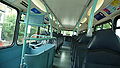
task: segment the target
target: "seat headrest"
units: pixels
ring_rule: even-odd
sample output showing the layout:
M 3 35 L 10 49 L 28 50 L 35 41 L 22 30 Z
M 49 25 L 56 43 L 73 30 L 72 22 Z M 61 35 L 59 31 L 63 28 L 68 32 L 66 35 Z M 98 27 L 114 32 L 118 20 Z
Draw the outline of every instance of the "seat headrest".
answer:
M 93 38 L 88 48 L 88 49 L 92 50 L 99 49 L 107 49 L 116 51 L 120 52 L 120 43 L 115 33 L 111 30 L 101 30 L 97 32 L 96 33 Z

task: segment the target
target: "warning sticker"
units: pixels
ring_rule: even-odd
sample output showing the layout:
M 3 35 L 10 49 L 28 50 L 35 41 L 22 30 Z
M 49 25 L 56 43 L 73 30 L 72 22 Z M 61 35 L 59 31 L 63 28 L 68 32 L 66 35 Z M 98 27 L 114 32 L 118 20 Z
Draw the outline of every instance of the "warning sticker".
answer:
M 120 0 L 115 0 L 110 4 L 113 6 L 119 6 L 120 2 Z
M 109 15 L 116 11 L 116 10 L 120 10 L 120 0 L 116 0 L 112 1 L 112 3 L 102 10 L 104 11 Z
M 97 13 L 94 17 L 97 18 L 95 19 L 99 21 L 100 20 L 106 17 L 102 12 Z

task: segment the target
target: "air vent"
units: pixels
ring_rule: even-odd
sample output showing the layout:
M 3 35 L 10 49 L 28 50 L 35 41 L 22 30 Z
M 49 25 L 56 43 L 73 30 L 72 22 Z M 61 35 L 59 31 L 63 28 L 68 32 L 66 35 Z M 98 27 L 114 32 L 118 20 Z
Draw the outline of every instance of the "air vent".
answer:
M 27 8 L 28 6 L 28 4 L 24 1 L 23 0 L 20 4 Z

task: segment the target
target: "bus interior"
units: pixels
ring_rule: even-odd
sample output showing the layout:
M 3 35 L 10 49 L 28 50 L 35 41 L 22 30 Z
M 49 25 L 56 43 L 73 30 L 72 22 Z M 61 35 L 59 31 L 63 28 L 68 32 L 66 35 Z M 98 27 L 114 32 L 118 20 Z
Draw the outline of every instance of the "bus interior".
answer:
M 120 68 L 120 0 L 0 0 L 0 68 Z

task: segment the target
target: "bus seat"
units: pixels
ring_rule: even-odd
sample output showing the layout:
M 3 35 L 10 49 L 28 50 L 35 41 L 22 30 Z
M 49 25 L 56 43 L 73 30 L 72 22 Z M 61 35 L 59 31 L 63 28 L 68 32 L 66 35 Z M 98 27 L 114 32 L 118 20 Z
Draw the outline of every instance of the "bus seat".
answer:
M 80 38 L 78 42 L 81 43 L 88 44 L 92 38 L 93 37 L 87 37 L 85 33 L 81 38 L 81 40 Z
M 15 46 L 8 48 L 0 50 L 0 68 L 19 68 L 20 66 L 21 54 L 22 46 L 13 45 Z
M 26 53 L 28 54 L 25 54 L 25 59 L 26 67 L 29 68 L 51 68 L 52 67 L 52 63 L 54 55 L 54 45 L 50 44 L 45 44 L 47 45 L 42 45 L 42 46 L 35 49 L 28 50 L 31 51 Z
M 74 45 L 74 49 L 73 53 L 74 53 L 72 57 L 73 63 L 74 61 L 73 68 L 81 68 L 82 66 L 83 60 L 84 62 L 84 57 L 86 56 L 87 50 L 88 45 L 92 38 L 93 37 L 87 37 L 84 33 L 81 38 L 81 40 L 80 38 L 78 43 L 77 41 Z M 74 59 L 74 60 L 73 61 L 73 59 Z
M 96 33 L 93 39 L 88 48 L 88 52 L 84 61 L 83 68 L 120 68 L 120 62 L 119 64 L 120 58 L 120 43 L 117 37 L 113 31 L 111 30 L 101 30 L 97 32 Z

